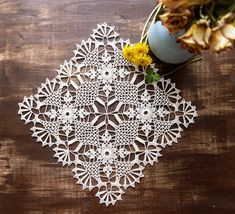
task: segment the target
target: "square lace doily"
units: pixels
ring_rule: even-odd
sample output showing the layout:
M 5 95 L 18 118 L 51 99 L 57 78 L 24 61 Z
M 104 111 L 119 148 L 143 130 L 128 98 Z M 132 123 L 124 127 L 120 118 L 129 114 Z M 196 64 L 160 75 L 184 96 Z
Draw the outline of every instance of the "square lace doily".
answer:
M 131 63 L 125 60 L 122 54 L 122 49 L 130 40 L 124 40 L 115 32 L 114 27 L 104 24 L 97 26 L 87 41 L 82 41 L 74 52 L 74 56 L 69 61 L 65 61 L 58 71 L 58 75 L 53 80 L 48 80 L 39 87 L 36 95 L 24 97 L 23 102 L 19 104 L 19 113 L 26 124 L 31 123 L 32 136 L 44 146 L 49 146 L 55 151 L 54 155 L 63 166 L 72 164 L 74 175 L 78 184 L 82 185 L 83 189 L 96 189 L 96 196 L 107 206 L 121 199 L 122 195 L 129 186 L 133 187 L 140 182 L 140 178 L 144 176 L 143 171 L 146 165 L 153 165 L 161 155 L 160 151 L 167 146 L 177 142 L 183 127 L 188 127 L 197 115 L 195 108 L 190 102 L 186 102 L 179 94 L 179 90 L 175 88 L 175 84 L 168 79 L 161 79 L 157 84 L 145 84 L 143 72 Z

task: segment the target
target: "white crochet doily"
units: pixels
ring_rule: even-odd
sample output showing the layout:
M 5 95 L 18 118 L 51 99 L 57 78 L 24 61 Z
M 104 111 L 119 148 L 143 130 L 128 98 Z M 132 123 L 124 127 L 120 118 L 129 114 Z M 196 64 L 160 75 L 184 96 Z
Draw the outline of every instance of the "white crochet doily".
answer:
M 63 166 L 72 165 L 77 183 L 81 184 L 83 188 L 91 190 L 96 187 L 96 195 L 104 205 L 115 204 L 116 200 L 121 200 L 121 196 L 129 186 L 133 187 L 140 182 L 140 178 L 144 176 L 143 171 L 146 165 L 153 165 L 161 155 L 160 151 L 168 145 L 176 144 L 183 128 L 194 122 L 194 118 L 197 114 L 194 106 L 182 99 L 174 84 L 168 79 L 161 79 L 158 83 L 146 85 L 143 72 L 131 63 L 125 60 L 122 54 L 122 49 L 130 40 L 124 40 L 114 31 L 114 27 L 104 24 L 98 26 L 93 32 L 88 40 L 81 43 L 74 52 L 74 56 L 69 62 L 65 61 L 58 71 L 58 75 L 53 80 L 48 80 L 39 87 L 36 95 L 23 98 L 23 102 L 19 104 L 19 113 L 26 124 L 32 123 L 32 134 L 42 145 L 52 147 L 55 153 L 54 155 Z

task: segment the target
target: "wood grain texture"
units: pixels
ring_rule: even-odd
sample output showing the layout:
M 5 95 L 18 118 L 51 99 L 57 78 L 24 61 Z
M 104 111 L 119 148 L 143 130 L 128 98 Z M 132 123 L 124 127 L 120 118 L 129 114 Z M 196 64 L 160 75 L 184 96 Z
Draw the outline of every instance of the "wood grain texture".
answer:
M 220 55 L 208 55 L 206 60 L 189 65 L 170 77 L 182 91 L 182 96 L 188 100 L 192 100 L 197 107 L 199 119 L 184 132 L 179 144 L 171 148 L 165 149 L 159 163 L 152 167 L 147 167 L 144 177 L 135 189 L 128 189 L 122 201 L 117 202 L 117 206 L 107 208 L 103 205 L 99 205 L 99 199 L 94 196 L 94 192 L 83 191 L 80 185 L 76 185 L 70 167 L 61 167 L 53 157 L 53 151 L 48 148 L 43 148 L 31 138 L 29 127 L 24 125 L 17 114 L 18 104 L 24 96 L 28 96 L 36 92 L 36 88 L 47 78 L 55 77 L 55 71 L 64 60 L 72 58 L 72 50 L 75 49 L 75 44 L 88 37 L 97 23 L 107 22 L 117 27 L 119 33 L 126 38 L 130 38 L 132 42 L 138 41 L 145 19 L 154 6 L 154 0 L 49 0 L 0 0 L 0 214 L 7 214 L 109 214 L 159 214 L 178 213 L 186 214 L 235 213 L 235 67 L 235 51 L 229 51 Z M 162 70 L 166 72 L 173 67 L 161 64 Z

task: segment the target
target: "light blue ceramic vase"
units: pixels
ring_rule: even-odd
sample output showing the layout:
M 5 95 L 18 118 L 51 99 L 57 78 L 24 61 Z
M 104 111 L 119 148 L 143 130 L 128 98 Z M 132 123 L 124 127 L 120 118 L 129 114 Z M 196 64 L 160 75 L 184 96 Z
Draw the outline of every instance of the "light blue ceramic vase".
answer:
M 172 64 L 176 64 L 181 63 L 191 58 L 193 55 L 186 50 L 181 48 L 180 44 L 176 42 L 176 38 L 183 34 L 183 32 L 180 32 L 174 35 L 171 35 L 166 27 L 162 25 L 163 24 L 159 21 L 158 21 L 150 27 L 148 39 L 148 41 L 150 48 L 151 49 L 155 56 L 164 62 Z

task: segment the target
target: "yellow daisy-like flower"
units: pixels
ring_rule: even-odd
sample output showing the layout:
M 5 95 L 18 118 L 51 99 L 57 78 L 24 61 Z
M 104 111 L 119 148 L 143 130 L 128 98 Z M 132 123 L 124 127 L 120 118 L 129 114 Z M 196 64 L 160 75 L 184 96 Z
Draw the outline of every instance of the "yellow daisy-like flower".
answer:
M 146 54 L 142 54 L 140 55 L 136 55 L 134 59 L 131 61 L 135 64 L 141 66 L 147 66 L 151 64 L 152 62 L 152 58 Z
M 133 46 L 133 47 L 135 54 L 147 54 L 149 52 L 149 48 L 146 42 L 142 42 L 144 43 L 138 43 Z
M 135 53 L 133 47 L 130 45 L 126 45 L 123 49 L 123 55 L 125 58 L 126 59 L 129 61 L 132 61 L 134 57 Z
M 133 45 L 126 45 L 123 49 L 123 55 L 125 58 L 127 60 L 139 66 L 147 66 L 152 63 L 152 59 L 149 55 L 148 56 L 149 48 L 146 42 L 140 42 Z

